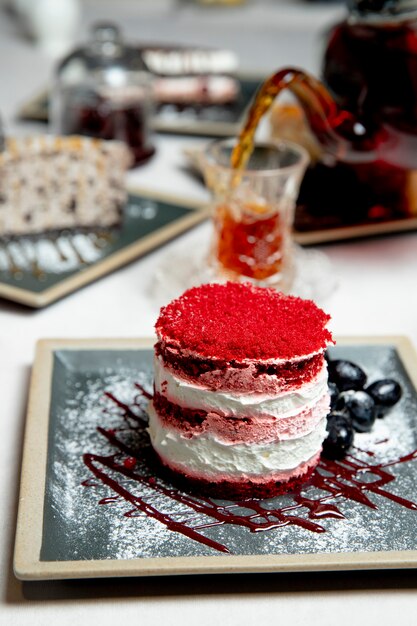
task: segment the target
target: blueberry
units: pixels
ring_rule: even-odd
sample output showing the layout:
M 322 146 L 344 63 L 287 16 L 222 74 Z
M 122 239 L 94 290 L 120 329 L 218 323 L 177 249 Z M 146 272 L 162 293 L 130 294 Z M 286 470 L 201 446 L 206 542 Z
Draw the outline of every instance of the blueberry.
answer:
M 336 411 L 341 411 L 347 413 L 348 409 L 349 400 L 351 397 L 355 392 L 354 390 L 349 390 L 341 392 L 340 392 L 336 400 L 335 407 Z
M 367 393 L 374 399 L 375 403 L 379 407 L 389 408 L 395 405 L 400 399 L 402 395 L 402 389 L 399 383 L 391 379 L 383 379 L 374 382 L 366 389 Z
M 331 410 L 335 408 L 336 407 L 336 403 L 339 396 L 339 390 L 335 384 L 336 383 L 329 382 L 328 385 L 328 390 L 330 397 L 330 406 Z
M 343 391 L 352 389 L 357 390 L 362 389 L 366 383 L 367 377 L 364 371 L 357 365 L 349 361 L 343 360 L 333 360 L 328 363 L 329 381 L 336 384 L 340 391 Z
M 360 390 L 356 391 L 349 391 L 341 393 L 338 400 L 337 408 L 348 412 L 352 422 L 353 428 L 358 432 L 369 432 L 374 424 L 376 416 L 375 403 L 373 399 L 367 392 Z
M 336 412 L 331 412 L 328 416 L 327 429 L 328 435 L 323 444 L 323 457 L 334 460 L 343 458 L 353 443 L 354 436 L 354 432 L 352 424 L 349 418 L 344 413 Z
M 329 433 L 331 427 L 333 423 L 340 420 L 343 421 L 348 421 L 351 425 L 351 419 L 349 414 L 347 411 L 337 410 L 332 410 L 327 416 L 327 424 L 326 429 Z

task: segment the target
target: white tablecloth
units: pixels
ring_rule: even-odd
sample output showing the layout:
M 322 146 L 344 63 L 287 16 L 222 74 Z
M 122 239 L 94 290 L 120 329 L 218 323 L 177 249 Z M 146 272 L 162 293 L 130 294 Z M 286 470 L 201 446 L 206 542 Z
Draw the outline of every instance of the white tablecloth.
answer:
M 206 224 L 161 249 L 43 310 L 33 311 L 5 301 L 0 302 L 0 479 L 1 483 L 0 512 L 0 623 L 42 625 L 54 623 L 63 626 L 76 623 L 108 625 L 117 623 L 210 626 L 216 621 L 228 626 L 260 623 L 353 625 L 379 626 L 397 621 L 403 624 L 415 623 L 417 575 L 415 571 L 211 577 L 192 577 L 137 580 L 21 583 L 13 577 L 12 560 L 22 442 L 29 377 L 36 341 L 42 337 L 135 337 L 152 335 L 157 308 L 146 288 L 156 266 L 168 252 L 192 243 L 199 236 L 210 233 Z M 338 286 L 324 305 L 332 316 L 332 329 L 340 335 L 391 334 L 408 335 L 417 346 L 417 233 L 331 245 L 322 248 L 330 259 Z M 16 124 L 12 116 L 17 105 L 43 85 L 49 76 L 50 62 L 40 56 L 33 47 L 17 38 L 13 25 L 2 17 L 0 24 L 0 109 L 9 128 L 16 132 L 27 132 L 36 126 Z M 157 154 L 149 164 L 130 174 L 130 182 L 158 190 L 177 193 L 201 200 L 207 198 L 206 190 L 181 169 L 184 164 L 182 148 L 197 140 L 166 136 L 157 138 Z M 300 48 L 297 55 L 309 63 L 309 50 Z

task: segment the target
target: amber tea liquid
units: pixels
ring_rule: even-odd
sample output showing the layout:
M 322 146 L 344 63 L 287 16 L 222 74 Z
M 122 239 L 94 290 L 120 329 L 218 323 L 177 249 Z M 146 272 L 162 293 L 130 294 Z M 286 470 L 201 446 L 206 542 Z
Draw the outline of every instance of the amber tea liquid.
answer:
M 217 260 L 225 270 L 238 276 L 242 275 L 252 279 L 261 281 L 283 272 L 283 251 L 285 243 L 285 225 L 280 214 L 272 210 L 271 207 L 251 204 L 244 205 L 240 215 L 236 216 L 230 206 L 226 204 L 219 204 L 215 209 L 214 221 L 217 234 Z

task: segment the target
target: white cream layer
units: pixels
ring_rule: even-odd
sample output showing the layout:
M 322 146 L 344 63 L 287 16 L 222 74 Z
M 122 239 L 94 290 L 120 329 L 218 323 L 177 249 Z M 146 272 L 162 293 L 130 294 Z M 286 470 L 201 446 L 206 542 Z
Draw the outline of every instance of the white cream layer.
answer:
M 281 471 L 294 469 L 302 463 L 307 461 L 319 452 L 323 441 L 326 435 L 326 418 L 322 419 L 313 431 L 302 437 L 278 442 L 251 444 L 245 443 L 233 444 L 222 441 L 213 436 L 206 433 L 191 437 L 183 435 L 180 431 L 165 427 L 160 419 L 151 402 L 148 407 L 149 419 L 149 432 L 152 444 L 156 452 L 167 462 L 189 473 L 209 478 L 224 474 L 231 477 L 250 476 L 262 476 Z
M 178 377 L 165 367 L 160 357 L 155 357 L 154 367 L 155 375 L 155 391 L 164 396 L 170 401 L 180 406 L 217 413 L 220 415 L 241 417 L 266 415 L 278 418 L 284 418 L 299 414 L 302 411 L 312 408 L 323 396 L 327 390 L 327 369 L 325 365 L 314 380 L 304 385 L 296 391 L 270 395 L 256 393 L 246 394 L 236 392 L 216 391 L 192 384 L 184 379 Z

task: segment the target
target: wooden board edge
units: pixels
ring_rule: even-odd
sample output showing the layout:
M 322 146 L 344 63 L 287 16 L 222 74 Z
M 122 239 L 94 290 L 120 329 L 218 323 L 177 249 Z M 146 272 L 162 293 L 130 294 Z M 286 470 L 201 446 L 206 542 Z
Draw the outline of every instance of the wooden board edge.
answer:
M 29 562 L 26 567 L 15 572 L 20 580 L 53 580 L 77 578 L 94 578 L 115 577 L 219 574 L 299 572 L 311 572 L 386 569 L 409 569 L 417 567 L 417 551 L 387 551 L 381 552 L 335 553 L 292 555 L 269 555 L 182 557 L 161 557 L 145 559 L 120 560 L 116 562 L 104 560 L 65 562 L 40 562 L 31 566 Z
M 43 528 L 43 515 L 39 516 L 39 503 L 44 501 L 45 488 L 48 438 L 48 431 L 54 357 L 53 352 L 46 343 L 41 341 L 37 345 L 33 369 L 30 384 L 28 406 L 23 443 L 22 468 L 19 492 L 17 524 L 13 563 L 15 575 L 19 578 L 21 574 L 35 565 L 39 560 Z
M 293 233 L 294 241 L 302 246 L 337 243 L 343 241 L 354 240 L 368 237 L 395 234 L 412 231 L 417 229 L 417 218 L 406 218 L 408 219 L 395 220 L 373 224 L 354 225 L 350 226 L 328 229 L 316 230 L 307 232 L 295 231 Z
M 128 183 L 126 189 L 128 193 L 140 196 L 149 199 L 179 206 L 198 211 L 203 211 L 205 212 L 209 211 L 209 206 L 210 200 L 205 201 L 192 198 L 191 197 L 166 191 L 162 191 L 133 183 Z

